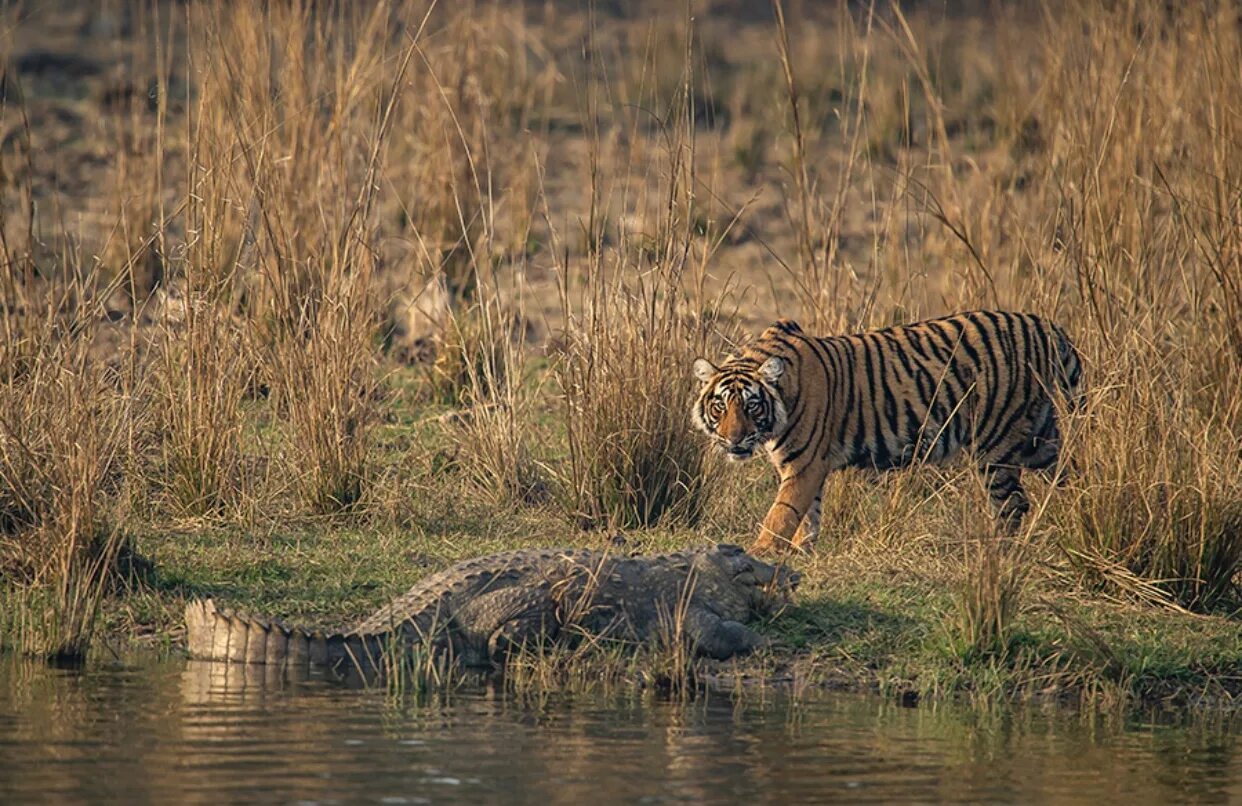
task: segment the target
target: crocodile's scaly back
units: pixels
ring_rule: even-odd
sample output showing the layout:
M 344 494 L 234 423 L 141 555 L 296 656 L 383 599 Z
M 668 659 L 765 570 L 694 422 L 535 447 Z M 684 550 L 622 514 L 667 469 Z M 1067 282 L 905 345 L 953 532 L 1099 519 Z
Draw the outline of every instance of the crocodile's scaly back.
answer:
M 596 569 L 609 556 L 604 552 L 585 549 L 552 548 L 512 550 L 465 561 L 431 575 L 354 626 L 352 632 L 364 634 L 388 632 L 398 625 L 414 624 L 424 631 L 461 603 L 487 592 L 517 585 L 534 585 L 541 581 L 553 582 L 569 571 L 576 569 Z

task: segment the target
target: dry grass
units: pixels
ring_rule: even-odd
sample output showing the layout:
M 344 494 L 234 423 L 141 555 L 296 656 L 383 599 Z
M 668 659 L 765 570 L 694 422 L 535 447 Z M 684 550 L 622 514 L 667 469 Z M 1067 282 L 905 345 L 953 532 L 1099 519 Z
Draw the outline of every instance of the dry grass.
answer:
M 231 174 L 216 198 L 230 194 L 246 200 L 245 247 L 230 267 L 247 272 L 252 296 L 244 306 L 265 360 L 267 375 L 288 428 L 287 463 L 300 499 L 312 513 L 327 514 L 356 507 L 365 496 L 369 475 L 369 435 L 375 419 L 377 299 L 372 286 L 377 256 L 375 246 L 375 200 L 387 144 L 415 46 L 413 42 L 346 49 L 338 37 L 347 34 L 361 42 L 382 43 L 392 9 L 388 3 L 335 15 L 319 15 L 307 5 L 238 8 L 200 7 L 203 40 L 197 52 L 206 65 L 195 137 L 212 144 L 234 160 L 216 159 L 211 167 Z
M 673 525 L 740 541 L 753 532 L 770 489 L 764 468 L 719 468 L 688 427 L 691 359 L 719 353 L 779 314 L 830 333 L 989 305 L 1037 311 L 1063 323 L 1081 349 L 1091 393 L 1067 426 L 1074 471 L 1060 490 L 1032 484 L 1037 503 L 1017 553 L 962 539 L 986 519 L 977 476 L 969 470 L 925 468 L 873 481 L 848 474 L 829 482 L 819 556 L 807 560 L 809 591 L 831 600 L 837 579 L 903 580 L 957 593 L 936 607 L 959 657 L 1004 658 L 1020 624 L 1044 617 L 1023 602 L 1057 596 L 1223 612 L 1236 605 L 1242 545 L 1238 403 L 1242 349 L 1242 46 L 1237 3 L 1175 7 L 1129 0 L 947 14 L 924 5 L 793 9 L 774 2 L 770 20 L 737 20 L 721 7 L 684 7 L 675 24 L 592 15 L 558 5 L 438 7 L 409 0 L 325 7 L 291 0 L 261 6 L 198 0 L 183 8 L 147 4 L 107 46 L 129 54 L 117 70 L 140 88 L 120 105 L 83 92 L 101 111 L 96 129 L 42 77 L 7 82 L 0 153 L 5 271 L 0 375 L 6 397 L 0 499 L 6 584 L 44 586 L 66 601 L 96 602 L 105 539 L 117 526 L 151 530 L 185 516 L 239 526 L 334 513 L 344 525 L 403 511 L 432 531 L 465 485 L 550 538 L 580 525 L 621 527 L 658 543 Z M 421 371 L 419 423 L 445 405 L 464 409 L 438 445 L 389 445 L 427 436 L 394 423 L 393 353 L 383 356 L 384 313 L 431 281 L 443 285 L 450 314 L 426 338 L 437 354 Z M 62 177 L 42 141 L 103 152 L 107 173 L 66 157 Z M 57 121 L 73 115 L 78 139 L 58 139 Z
M 494 504 L 534 504 L 544 502 L 550 494 L 546 474 L 535 459 L 532 428 L 541 385 L 529 379 L 527 370 L 528 352 L 524 339 L 510 332 L 511 321 L 505 316 L 492 292 L 485 291 L 473 318 L 476 338 L 457 347 L 454 353 L 464 371 L 463 395 L 469 407 L 455 420 L 454 435 L 458 438 L 459 460 L 468 481 Z
M 1195 401 L 1198 384 L 1184 375 L 1188 360 L 1169 360 L 1154 369 L 1149 362 L 1128 358 L 1154 348 L 1136 343 L 1105 372 L 1096 372 L 1103 388 L 1090 399 L 1073 440 L 1078 458 L 1078 476 L 1070 481 L 1063 498 L 1050 514 L 1060 546 L 1089 582 L 1145 598 L 1170 599 L 1190 608 L 1209 609 L 1232 602 L 1235 591 L 1233 578 L 1242 563 L 1242 481 L 1238 473 L 1236 452 L 1222 449 L 1222 434 L 1229 434 L 1236 418 L 1237 400 Z
M 1029 575 L 1028 558 L 1023 557 L 1011 546 L 988 536 L 967 549 L 964 565 L 966 573 L 954 595 L 955 613 L 946 621 L 949 645 L 953 653 L 968 663 L 983 657 L 1005 655 L 1022 605 L 1023 589 Z
M 139 393 L 136 376 L 96 364 L 87 359 L 92 327 L 50 305 L 40 310 L 26 310 L 21 347 L 13 352 L 26 358 L 6 364 L 0 386 L 0 572 L 9 581 L 12 606 L 4 608 L 0 644 L 43 657 L 77 657 L 83 655 L 93 636 L 99 603 L 107 588 L 122 538 L 108 506 L 125 488 L 123 472 L 142 414 L 136 403 Z
M 243 397 L 255 381 L 255 361 L 247 331 L 235 315 L 237 289 L 235 260 L 240 244 L 228 241 L 228 211 L 222 206 L 223 188 L 211 185 L 217 177 L 194 171 L 185 211 L 185 230 L 192 234 L 172 268 L 184 280 L 177 299 L 170 300 L 164 290 L 152 302 L 158 305 L 158 355 L 153 410 L 160 415 L 164 460 L 160 475 L 177 509 L 189 516 L 218 515 L 237 508 L 244 494 L 242 468 Z M 210 161 L 200 156 L 193 164 Z M 209 208 L 207 198 L 216 203 Z
M 585 526 L 651 527 L 668 518 L 697 523 L 713 486 L 701 449 L 691 432 L 688 411 L 692 390 L 685 370 L 712 345 L 720 296 L 704 286 L 708 262 L 722 233 L 703 232 L 697 198 L 692 43 L 688 32 L 682 43 L 681 81 L 673 98 L 646 98 L 642 84 L 636 90 L 640 102 L 668 110 L 664 118 L 635 125 L 632 137 L 649 140 L 644 164 L 626 163 L 626 173 L 609 179 L 627 186 L 639 179 L 635 197 L 611 198 L 598 171 L 605 147 L 597 131 L 589 147 L 591 213 L 582 225 L 587 246 L 580 261 L 558 263 L 562 346 L 554 361 L 570 455 L 563 478 L 564 500 L 569 516 Z M 606 221 L 614 204 L 620 204 L 627 223 L 621 224 L 613 247 L 603 246 L 608 237 Z M 554 227 L 551 242 L 554 254 L 567 251 Z
M 687 410 L 692 391 L 683 373 L 707 342 L 706 323 L 686 318 L 675 294 L 660 293 L 661 273 L 678 269 L 657 265 L 650 270 L 655 284 L 632 291 L 616 278 L 625 276 L 624 264 L 611 271 L 600 264 L 588 270 L 588 296 L 579 314 L 566 293 L 567 345 L 554 366 L 562 397 L 561 415 L 567 433 L 569 457 L 562 479 L 563 499 L 570 517 L 585 526 L 651 527 L 670 517 L 693 525 L 701 515 L 712 487 L 703 452 L 691 429 Z

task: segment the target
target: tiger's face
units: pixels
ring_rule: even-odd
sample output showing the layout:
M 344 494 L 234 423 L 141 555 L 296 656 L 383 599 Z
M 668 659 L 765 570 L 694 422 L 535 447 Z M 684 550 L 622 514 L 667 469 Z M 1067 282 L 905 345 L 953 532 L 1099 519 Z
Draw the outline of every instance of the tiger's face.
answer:
M 693 407 L 692 416 L 697 426 L 712 438 L 715 445 L 730 460 L 741 461 L 752 457 L 759 446 L 783 432 L 787 417 L 786 409 L 776 385 L 785 369 L 785 360 L 772 356 L 756 368 L 751 362 L 728 363 L 720 369 L 705 359 L 697 359 L 693 366 L 694 375 L 705 384 Z

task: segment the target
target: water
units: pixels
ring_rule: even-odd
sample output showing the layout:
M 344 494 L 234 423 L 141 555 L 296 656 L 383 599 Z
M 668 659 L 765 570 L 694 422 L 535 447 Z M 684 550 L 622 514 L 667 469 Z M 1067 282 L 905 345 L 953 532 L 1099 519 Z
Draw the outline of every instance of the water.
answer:
M 519 699 L 478 687 L 434 704 L 395 701 L 379 692 L 350 690 L 321 681 L 274 686 L 217 665 L 145 658 L 67 672 L 0 657 L 0 802 L 115 800 L 150 802 L 232 802 L 236 801 L 418 803 L 731 803 L 948 801 L 1005 802 L 1242 802 L 1242 766 L 1238 737 L 1226 719 L 1085 717 L 1062 709 L 1019 708 L 988 712 L 944 705 L 909 708 L 879 697 L 829 694 L 792 701 L 785 696 L 749 697 L 738 703 L 721 694 L 678 705 L 647 694 Z

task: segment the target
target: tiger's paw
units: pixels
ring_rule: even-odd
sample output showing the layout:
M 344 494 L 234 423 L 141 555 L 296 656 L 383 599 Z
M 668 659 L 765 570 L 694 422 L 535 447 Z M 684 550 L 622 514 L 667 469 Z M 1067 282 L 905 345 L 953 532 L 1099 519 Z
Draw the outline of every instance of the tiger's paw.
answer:
M 795 539 L 790 547 L 791 553 L 807 556 L 815 553 L 815 540 L 811 539 L 799 540 Z
M 750 545 L 748 552 L 753 555 L 780 556 L 791 554 L 798 554 L 809 553 L 811 546 L 798 544 L 787 539 L 759 538 Z
M 752 555 L 775 555 L 781 553 L 778 548 L 775 540 L 766 537 L 757 539 L 750 544 L 747 551 Z

